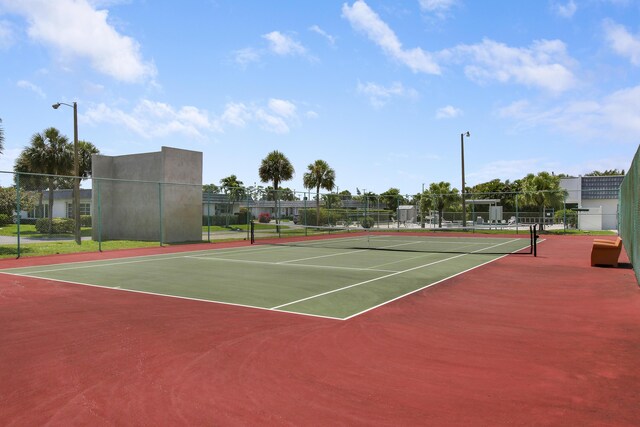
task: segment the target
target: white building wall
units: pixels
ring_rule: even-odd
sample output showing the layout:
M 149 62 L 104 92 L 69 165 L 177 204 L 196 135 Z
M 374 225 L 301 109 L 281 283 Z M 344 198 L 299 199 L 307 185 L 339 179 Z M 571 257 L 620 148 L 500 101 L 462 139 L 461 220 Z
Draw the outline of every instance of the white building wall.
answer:
M 582 201 L 581 208 L 602 208 L 601 212 L 602 220 L 601 225 L 603 230 L 617 230 L 618 226 L 617 214 L 618 206 L 618 199 L 586 199 Z

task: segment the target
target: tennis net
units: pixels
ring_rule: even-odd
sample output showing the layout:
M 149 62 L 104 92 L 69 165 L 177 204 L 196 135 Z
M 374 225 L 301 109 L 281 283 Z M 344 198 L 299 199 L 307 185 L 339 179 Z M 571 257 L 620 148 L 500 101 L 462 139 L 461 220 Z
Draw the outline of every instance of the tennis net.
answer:
M 268 225 L 256 224 L 251 222 L 251 244 L 293 246 L 312 248 L 322 248 L 385 251 L 484 254 L 530 254 L 537 255 L 537 225 L 529 226 L 529 233 L 497 237 L 483 234 L 438 234 L 430 232 L 403 232 L 352 227 L 314 227 L 298 225 Z

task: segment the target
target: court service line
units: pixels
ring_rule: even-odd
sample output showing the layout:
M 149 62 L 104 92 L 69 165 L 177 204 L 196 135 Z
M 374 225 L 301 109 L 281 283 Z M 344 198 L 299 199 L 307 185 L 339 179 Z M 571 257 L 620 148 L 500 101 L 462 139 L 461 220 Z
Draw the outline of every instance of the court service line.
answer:
M 454 259 L 466 256 L 473 253 L 503 245 L 518 240 L 516 239 L 508 241 L 475 251 L 446 258 L 433 262 L 418 266 L 412 268 L 382 276 L 377 278 L 371 279 L 322 293 L 280 305 L 272 307 L 271 309 L 276 310 L 280 308 L 323 296 L 355 287 L 387 278 L 437 264 Z
M 463 271 L 444 278 L 432 283 L 426 285 L 422 287 L 417 289 L 398 296 L 374 306 L 368 308 L 359 312 L 343 318 L 343 320 L 348 320 L 352 318 L 365 313 L 372 310 L 380 307 L 407 296 L 420 291 L 448 280 L 490 263 L 498 260 L 510 254 L 506 254 L 501 256 L 487 261 L 483 263 Z
M 398 296 L 374 306 L 368 308 L 359 312 L 343 318 L 343 320 L 347 320 L 375 309 L 407 296 L 443 282 L 478 268 L 505 257 L 510 254 L 506 254 L 501 256 L 487 261 L 483 263 L 447 277 L 426 285 L 420 288 L 406 293 L 402 295 Z M 520 249 L 510 253 L 512 254 L 516 253 L 524 248 Z M 544 241 L 547 239 L 542 239 L 537 242 L 539 243 Z
M 420 255 L 389 262 L 384 263 L 372 266 L 371 268 L 374 269 L 388 265 L 400 263 L 420 258 L 424 258 L 424 257 L 432 255 L 438 251 L 433 251 L 435 252 L 426 252 Z M 460 246 L 459 251 L 463 250 L 466 246 Z
M 285 264 L 282 262 L 273 262 L 249 260 L 245 260 L 221 258 L 202 256 L 185 256 L 184 258 L 196 259 L 206 261 L 214 261 L 229 262 L 253 264 L 258 264 L 276 266 L 306 267 L 325 269 L 332 269 L 349 270 L 362 271 L 395 272 L 398 270 L 390 270 L 366 268 L 348 267 L 330 266 L 307 264 Z
M 364 248 L 366 249 L 361 249 L 353 251 L 337 253 L 338 254 L 330 254 L 303 258 L 278 262 L 278 264 L 286 264 L 300 261 L 304 261 L 308 260 L 345 255 L 369 251 L 371 248 Z M 374 249 L 386 249 L 405 245 L 421 243 L 422 242 L 411 242 L 409 243 L 404 243 L 386 246 L 383 246 L 379 248 L 372 248 Z
M 170 298 L 226 305 L 231 306 L 268 311 L 272 312 L 275 311 L 282 313 L 320 318 L 335 320 L 343 320 L 343 318 L 330 316 L 307 313 L 278 310 L 276 310 L 266 307 L 254 306 L 250 305 L 216 300 L 182 296 L 130 289 L 118 287 L 106 286 L 73 281 L 35 276 L 24 274 L 10 273 L 3 270 L 0 274 L 4 274 L 21 277 L 58 282 L 64 284 L 77 285 L 104 289 L 108 290 L 128 292 L 133 293 Z

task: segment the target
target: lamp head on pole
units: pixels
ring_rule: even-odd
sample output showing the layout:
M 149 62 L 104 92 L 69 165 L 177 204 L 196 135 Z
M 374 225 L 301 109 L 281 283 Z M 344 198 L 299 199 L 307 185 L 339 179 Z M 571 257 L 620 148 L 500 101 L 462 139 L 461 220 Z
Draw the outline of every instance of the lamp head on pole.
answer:
M 469 131 L 468 131 L 462 135 L 465 135 L 463 136 L 470 137 L 471 135 Z
M 58 102 L 58 103 L 53 104 L 52 107 L 54 109 L 58 109 L 60 107 L 61 103 Z

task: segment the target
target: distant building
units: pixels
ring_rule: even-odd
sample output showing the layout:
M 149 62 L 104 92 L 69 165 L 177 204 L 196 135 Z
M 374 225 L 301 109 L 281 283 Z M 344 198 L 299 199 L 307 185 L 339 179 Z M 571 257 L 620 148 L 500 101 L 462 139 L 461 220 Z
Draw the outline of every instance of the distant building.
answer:
M 53 218 L 73 218 L 73 189 L 61 189 L 53 191 Z M 49 192 L 46 190 L 42 192 L 42 206 L 38 203 L 29 211 L 21 211 L 20 219 L 33 219 L 37 218 L 48 217 L 48 212 Z M 82 216 L 87 215 L 92 215 L 91 198 L 91 189 L 80 189 L 80 213 Z
M 618 230 L 618 205 L 619 189 L 625 175 L 613 175 L 611 176 L 589 176 L 565 178 L 561 178 L 560 183 L 561 188 L 567 191 L 568 195 L 565 203 L 567 208 L 578 208 L 578 228 L 585 230 Z

